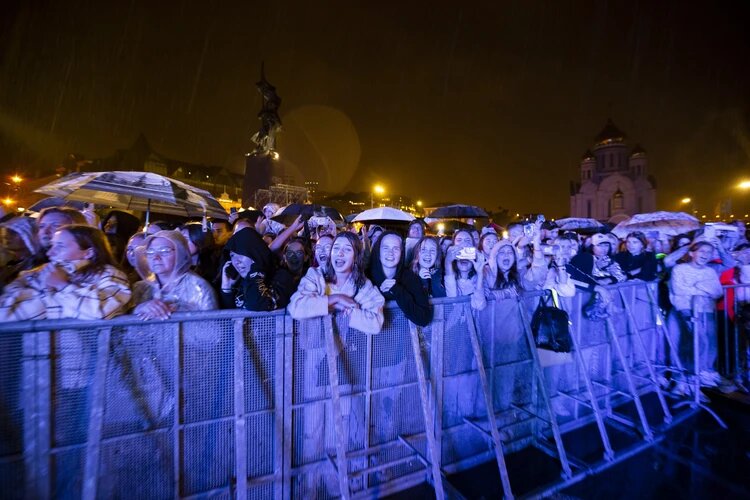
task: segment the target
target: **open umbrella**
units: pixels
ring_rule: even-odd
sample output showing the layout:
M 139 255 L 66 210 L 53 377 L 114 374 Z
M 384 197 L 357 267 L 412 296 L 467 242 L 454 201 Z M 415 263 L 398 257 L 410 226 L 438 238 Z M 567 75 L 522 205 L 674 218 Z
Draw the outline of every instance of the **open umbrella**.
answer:
M 334 208 L 316 204 L 308 204 L 292 203 L 278 210 L 271 219 L 288 226 L 301 214 L 303 218 L 320 217 L 328 217 L 336 223 L 339 224 L 344 222 L 344 219 L 338 211 Z
M 582 229 L 587 230 L 595 230 L 604 227 L 602 223 L 595 219 L 589 218 L 580 218 L 571 217 L 567 218 L 559 219 L 555 221 L 558 228 L 563 231 L 573 231 Z
M 63 197 L 68 200 L 80 201 L 129 210 L 146 211 L 146 224 L 148 224 L 150 212 L 193 217 L 208 216 L 218 218 L 227 218 L 226 212 L 216 199 L 208 192 L 185 183 L 155 173 L 136 171 L 114 171 L 110 172 L 79 172 L 71 174 L 43 186 L 34 191 L 52 196 Z
M 29 207 L 28 210 L 32 212 L 41 212 L 42 209 L 53 207 L 64 207 L 73 208 L 77 210 L 82 211 L 84 207 L 84 202 L 80 201 L 67 200 L 59 197 L 47 197 L 38 201 Z
M 673 212 L 660 211 L 651 213 L 637 214 L 629 219 L 618 224 L 612 231 L 620 238 L 624 238 L 630 233 L 634 231 L 639 231 L 643 232 L 656 231 L 665 236 L 671 236 L 695 230 L 700 227 L 700 222 L 693 216 L 683 212 Z
M 372 223 L 378 224 L 391 223 L 408 223 L 416 219 L 413 215 L 395 208 L 389 207 L 379 207 L 366 210 L 362 212 L 353 219 L 353 222 Z
M 439 219 L 452 218 L 488 218 L 488 213 L 481 208 L 476 206 L 457 204 L 454 205 L 451 205 L 440 207 L 431 212 L 427 217 Z

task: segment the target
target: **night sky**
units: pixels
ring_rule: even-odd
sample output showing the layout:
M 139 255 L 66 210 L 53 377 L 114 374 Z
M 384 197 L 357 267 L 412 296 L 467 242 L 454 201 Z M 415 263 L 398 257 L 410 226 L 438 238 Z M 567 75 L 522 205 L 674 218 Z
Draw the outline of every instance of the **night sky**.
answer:
M 609 117 L 628 134 L 629 145 L 640 143 L 648 152 L 651 173 L 657 178 L 659 208 L 674 209 L 682 196 L 692 196 L 701 212 L 712 213 L 718 198 L 732 196 L 738 212 L 750 206 L 731 186 L 750 172 L 750 2 L 613 1 L 371 2 L 140 1 L 104 2 L 67 1 L 4 2 L 0 16 L 0 168 L 5 174 L 55 166 L 71 151 L 94 159 L 129 146 L 142 131 L 156 150 L 173 159 L 224 166 L 241 173 L 261 101 L 254 86 L 263 60 L 267 76 L 282 98 L 281 116 L 284 126 L 277 145 L 288 173 L 321 181 L 321 189 L 367 191 L 377 181 L 393 192 L 421 199 L 428 205 L 440 201 L 475 203 L 492 210 L 499 205 L 520 212 L 542 211 L 553 217 L 568 213 L 570 180 L 578 180 L 578 162 Z

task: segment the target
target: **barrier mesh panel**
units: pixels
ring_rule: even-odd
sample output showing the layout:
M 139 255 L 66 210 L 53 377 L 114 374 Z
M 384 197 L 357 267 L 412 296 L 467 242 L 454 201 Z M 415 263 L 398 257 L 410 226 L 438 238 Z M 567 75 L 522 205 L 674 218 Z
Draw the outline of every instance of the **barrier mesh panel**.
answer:
M 80 498 L 82 493 L 85 448 L 79 447 L 51 453 L 51 464 L 52 486 L 56 497 L 61 498 Z
M 227 421 L 206 423 L 188 427 L 182 431 L 182 439 L 184 443 L 183 460 L 182 495 L 189 495 L 229 485 L 234 473 L 235 456 L 234 443 L 234 423 L 231 419 Z
M 21 396 L 22 392 L 22 346 L 23 336 L 19 333 L 10 333 L 0 335 L 0 392 L 0 436 L 0 458 L 22 452 L 23 447 L 22 438 L 23 412 Z M 0 481 L 2 481 L 7 476 L 1 474 Z
M 3 493 L 3 498 L 10 500 L 20 499 L 24 498 L 24 465 L 22 460 L 16 460 L 6 463 L 0 463 L 0 489 Z
M 12 499 L 16 493 L 20 499 L 23 495 L 23 488 L 24 466 L 23 457 L 19 455 L 23 449 L 23 428 L 22 373 L 22 348 L 23 336 L 19 333 L 0 334 L 0 458 L 5 458 L 0 464 L 0 491 L 7 492 Z M 18 458 L 10 459 L 15 454 Z
M 184 322 L 182 338 L 182 366 L 180 372 L 183 378 L 180 384 L 182 403 L 182 422 L 190 423 L 231 416 L 234 410 L 233 396 L 234 360 L 234 329 L 232 320 L 218 320 L 207 322 Z
M 266 498 L 280 494 L 296 498 L 333 498 L 341 496 L 335 471 L 336 439 L 322 319 L 292 322 L 291 339 L 280 328 L 280 314 L 210 320 L 190 318 L 178 324 L 153 322 L 112 328 L 104 385 L 104 412 L 101 441 L 89 445 L 99 453 L 97 497 L 155 498 L 193 496 L 231 497 L 238 453 L 245 454 L 248 480 L 247 491 L 250 498 Z M 436 425 L 443 466 L 452 465 L 459 469 L 493 458 L 490 440 L 465 420 L 487 429 L 485 401 L 469 336 L 471 321 L 476 324 L 494 411 L 507 453 L 522 448 L 548 427 L 521 409 L 548 416 L 535 376 L 520 311 L 530 320 L 539 298 L 526 296 L 520 301 L 490 301 L 484 311 L 474 312 L 463 303 L 448 302 L 436 309 L 444 315 L 420 331 L 419 343 L 430 395 L 440 395 Z M 349 327 L 346 316 L 333 318 L 343 432 L 349 485 L 354 495 L 397 490 L 401 483 L 428 474 L 418 456 L 429 457 L 409 323 L 399 308 L 386 308 L 383 333 L 369 336 Z M 52 496 L 77 498 L 81 495 L 96 365 L 99 329 L 63 330 L 49 334 L 51 357 L 20 334 L 0 334 L 0 428 L 8 439 L 0 439 L 0 489 L 27 497 L 23 453 L 28 453 L 22 432 L 39 419 L 50 418 L 37 428 L 49 430 L 32 444 L 43 455 L 47 438 L 52 446 L 48 460 Z M 580 294 L 566 304 L 590 377 L 614 388 L 627 389 L 610 345 L 605 321 L 588 321 L 579 311 L 589 296 Z M 617 332 L 628 366 L 637 364 L 642 353 L 628 334 L 626 306 L 631 307 L 639 328 L 657 336 L 653 307 L 643 289 L 628 289 L 623 302 L 616 293 L 608 321 Z M 587 399 L 580 365 L 573 361 L 542 368 L 557 420 L 583 417 L 591 411 L 558 393 L 565 390 Z M 237 416 L 235 405 L 235 352 L 242 351 L 244 414 Z M 237 450 L 237 417 L 243 419 L 245 438 Z M 25 369 L 40 375 L 48 365 L 51 379 L 25 377 Z M 39 416 L 23 410 L 36 396 Z M 442 373 L 434 373 L 429 362 L 434 359 L 442 362 Z M 25 382 L 37 389 L 33 397 L 23 393 Z M 45 418 L 44 405 L 49 404 L 50 415 Z M 598 394 L 608 388 L 595 385 Z M 43 384 L 51 383 L 48 395 Z M 29 333 L 44 339 L 44 333 Z M 432 338 L 439 331 L 443 339 Z
M 172 436 L 163 430 L 147 434 L 133 435 L 102 443 L 97 496 L 103 498 L 163 498 L 175 496 L 173 466 L 173 443 Z
M 110 360 L 108 364 L 105 397 L 105 417 L 103 431 L 104 438 L 135 433 L 143 430 L 169 427 L 173 424 L 175 407 L 177 399 L 175 395 L 174 339 L 179 333 L 178 324 L 150 324 L 134 327 L 113 328 L 111 336 L 110 353 Z
M 274 473 L 275 469 L 274 457 L 276 449 L 275 442 L 275 415 L 272 413 L 264 413 L 246 417 L 247 447 L 247 472 L 249 478 L 258 477 Z
M 53 433 L 52 446 L 61 446 L 83 443 L 87 440 L 87 432 L 89 420 L 89 395 L 91 383 L 94 377 L 97 347 L 97 330 L 61 330 L 54 335 L 54 387 Z
M 245 412 L 252 412 L 273 409 L 275 400 L 276 360 L 276 316 L 260 318 L 253 318 L 246 320 L 243 338 L 245 344 L 243 349 L 244 361 L 245 401 Z

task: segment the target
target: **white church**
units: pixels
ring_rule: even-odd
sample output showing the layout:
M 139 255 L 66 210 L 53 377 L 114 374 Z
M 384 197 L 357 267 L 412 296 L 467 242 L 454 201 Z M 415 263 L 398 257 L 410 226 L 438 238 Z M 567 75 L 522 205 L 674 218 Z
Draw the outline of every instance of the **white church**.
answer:
M 648 173 L 648 164 L 645 150 L 638 145 L 631 149 L 625 144 L 626 134 L 617 128 L 610 119 L 600 133 L 596 136 L 593 149 L 585 152 L 580 164 L 580 182 L 571 181 L 570 217 L 584 217 L 617 223 L 636 213 L 650 212 L 656 210 L 656 188 L 655 181 Z

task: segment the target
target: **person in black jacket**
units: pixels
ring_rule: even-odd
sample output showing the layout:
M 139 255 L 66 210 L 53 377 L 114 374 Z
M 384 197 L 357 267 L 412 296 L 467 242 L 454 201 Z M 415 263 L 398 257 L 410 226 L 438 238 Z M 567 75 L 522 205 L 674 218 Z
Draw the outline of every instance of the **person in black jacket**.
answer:
M 386 300 L 395 300 L 408 319 L 419 326 L 426 326 L 431 322 L 433 312 L 426 293 L 418 276 L 410 269 L 403 265 L 403 239 L 395 232 L 387 231 L 378 239 L 373 248 L 369 266 L 370 278 L 375 286 L 380 290 Z
M 229 259 L 222 268 L 220 301 L 223 308 L 242 308 L 253 311 L 267 311 L 286 307 L 292 294 L 295 290 L 294 278 L 288 270 L 279 267 L 276 258 L 258 233 L 253 228 L 243 228 L 232 236 L 225 246 L 225 251 L 229 253 Z
M 657 275 L 657 262 L 654 252 L 645 251 L 647 244 L 647 239 L 643 232 L 638 231 L 628 234 L 625 242 L 626 246 L 626 250 L 616 254 L 614 258 L 615 262 L 619 264 L 621 269 L 627 276 L 628 280 L 639 279 L 645 281 L 652 281 L 656 279 Z

